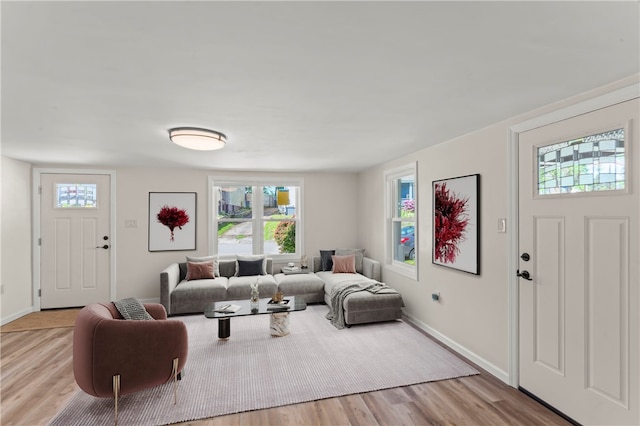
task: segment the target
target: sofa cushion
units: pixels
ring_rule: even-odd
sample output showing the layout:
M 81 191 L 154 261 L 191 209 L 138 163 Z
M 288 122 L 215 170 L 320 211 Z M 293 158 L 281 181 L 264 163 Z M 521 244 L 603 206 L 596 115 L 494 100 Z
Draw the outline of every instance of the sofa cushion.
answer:
M 267 274 L 267 260 L 266 255 L 238 255 L 236 258 L 236 267 L 235 276 L 238 276 L 239 266 L 238 261 L 253 261 L 262 260 L 262 269 L 259 275 L 263 275 Z
M 335 250 L 320 250 L 321 259 L 320 270 L 321 271 L 331 271 L 333 266 L 332 257 L 335 253 Z
M 308 274 L 292 274 L 288 275 L 284 274 L 276 274 L 274 277 L 278 286 L 278 290 L 283 292 L 285 296 L 290 295 L 294 295 L 318 293 L 318 294 L 323 295 L 325 282 L 315 274 L 310 273 Z
M 259 279 L 258 289 L 260 298 L 272 297 L 277 291 L 277 283 L 272 275 L 261 275 L 259 276 L 249 276 L 233 277 L 229 278 L 229 282 L 227 288 L 227 300 L 238 299 L 249 299 L 251 294 L 251 285 L 255 283 Z
M 171 293 L 171 305 L 176 308 L 172 313 L 204 312 L 204 308 L 213 301 L 226 300 L 226 295 L 228 282 L 228 278 L 224 277 L 218 277 L 214 279 L 206 279 L 180 282 Z
M 209 261 L 201 262 L 187 262 L 187 274 L 185 278 L 187 281 L 205 279 L 215 279 L 214 270 L 214 260 Z
M 354 254 L 350 255 L 342 256 L 334 255 L 332 256 L 333 268 L 333 273 L 341 273 L 356 274 L 356 267 L 355 269 L 356 262 L 356 258 Z
M 260 259 L 254 260 L 243 260 L 237 259 L 237 270 L 236 277 L 248 276 L 265 275 L 264 264 L 264 260 Z
M 186 256 L 186 261 L 189 262 L 206 262 L 213 261 L 214 272 L 214 276 L 221 276 L 219 269 L 219 259 L 217 255 L 214 255 L 210 256 L 206 256 L 198 257 Z
M 353 254 L 355 255 L 355 268 L 357 273 L 363 273 L 363 261 L 364 257 L 365 249 L 343 248 L 339 248 L 335 250 L 335 255 L 342 256 Z

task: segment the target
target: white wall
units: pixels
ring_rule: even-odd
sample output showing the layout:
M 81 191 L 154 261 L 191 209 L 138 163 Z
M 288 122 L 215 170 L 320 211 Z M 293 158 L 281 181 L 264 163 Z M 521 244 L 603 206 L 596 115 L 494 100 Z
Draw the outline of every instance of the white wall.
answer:
M 184 260 L 184 255 L 204 255 L 209 253 L 208 240 L 208 176 L 241 177 L 261 176 L 298 177 L 304 178 L 303 208 L 305 231 L 303 253 L 310 257 L 319 255 L 318 250 L 337 246 L 355 246 L 357 242 L 357 174 L 351 173 L 334 174 L 314 173 L 285 174 L 224 172 L 180 169 L 117 169 L 116 173 L 117 189 L 116 234 L 115 239 L 117 258 L 117 298 L 135 297 L 147 300 L 159 300 L 159 273 L 171 263 Z M 197 232 L 196 251 L 148 252 L 148 192 L 197 192 Z M 138 228 L 124 228 L 126 220 L 137 220 Z
M 1 156 L 1 240 L 0 283 L 2 290 L 0 316 L 3 324 L 30 312 L 32 307 L 31 232 L 31 167 L 28 163 Z
M 359 175 L 359 203 L 360 209 L 359 244 L 367 249 L 368 256 L 384 260 L 384 210 L 383 175 L 385 170 L 414 162 L 418 162 L 419 244 L 418 248 L 419 278 L 416 282 L 383 267 L 383 280 L 402 293 L 406 305 L 405 312 L 412 320 L 502 379 L 507 381 L 509 365 L 509 341 L 508 332 L 509 312 L 508 297 L 509 275 L 516 272 L 508 270 L 508 251 L 510 235 L 497 232 L 498 219 L 508 216 L 508 130 L 510 126 L 525 120 L 638 82 L 638 75 L 627 79 L 463 136 L 366 170 Z M 432 180 L 480 173 L 480 275 L 478 276 L 435 265 L 431 263 L 432 235 Z M 431 301 L 431 293 L 439 291 L 442 299 L 438 303 Z

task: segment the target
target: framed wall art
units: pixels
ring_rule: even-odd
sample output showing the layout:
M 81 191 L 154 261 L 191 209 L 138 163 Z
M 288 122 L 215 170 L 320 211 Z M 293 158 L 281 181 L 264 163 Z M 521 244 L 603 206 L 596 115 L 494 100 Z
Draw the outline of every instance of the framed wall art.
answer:
M 479 275 L 480 264 L 479 253 L 480 241 L 479 230 L 480 224 L 479 220 L 480 174 L 475 174 L 464 176 L 439 180 L 432 182 L 433 198 L 432 202 L 433 208 L 432 222 L 433 226 L 432 260 L 434 264 L 455 269 L 469 273 Z
M 196 250 L 196 217 L 197 193 L 193 192 L 149 192 L 149 224 L 148 247 L 149 252 L 162 251 Z

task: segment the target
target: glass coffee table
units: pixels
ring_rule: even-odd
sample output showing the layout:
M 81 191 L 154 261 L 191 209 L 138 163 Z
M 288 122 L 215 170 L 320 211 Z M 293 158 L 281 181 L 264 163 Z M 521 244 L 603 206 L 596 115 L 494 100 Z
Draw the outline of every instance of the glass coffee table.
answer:
M 241 300 L 233 300 L 214 302 L 206 306 L 204 312 L 205 318 L 218 319 L 218 338 L 224 340 L 230 338 L 230 321 L 232 317 L 266 314 L 271 314 L 270 325 L 271 336 L 284 336 L 289 334 L 289 312 L 306 310 L 307 304 L 303 299 L 292 296 L 283 298 L 289 302 L 285 305 L 281 305 L 270 303 L 271 299 L 269 298 L 260 299 L 257 307 L 252 307 L 249 299 Z M 221 309 L 228 305 L 235 305 L 240 307 L 236 312 L 222 312 Z

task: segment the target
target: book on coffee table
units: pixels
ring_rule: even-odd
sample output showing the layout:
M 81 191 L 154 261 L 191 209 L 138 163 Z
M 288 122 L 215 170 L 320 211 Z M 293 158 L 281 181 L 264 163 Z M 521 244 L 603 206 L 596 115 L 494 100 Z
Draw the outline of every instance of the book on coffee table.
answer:
M 238 311 L 241 307 L 240 305 L 232 304 L 225 304 L 221 306 L 214 309 L 215 312 L 222 313 L 234 313 Z
M 267 309 L 276 311 L 277 310 L 285 310 L 289 309 L 290 305 L 290 303 L 289 305 L 290 299 L 284 299 L 283 301 L 279 302 L 273 300 L 269 300 L 267 304 Z

